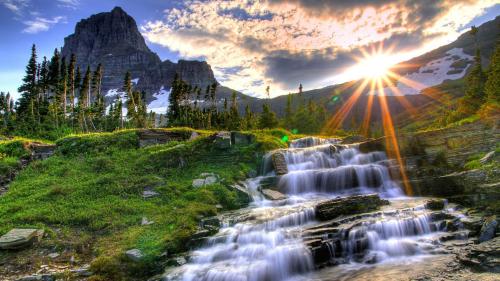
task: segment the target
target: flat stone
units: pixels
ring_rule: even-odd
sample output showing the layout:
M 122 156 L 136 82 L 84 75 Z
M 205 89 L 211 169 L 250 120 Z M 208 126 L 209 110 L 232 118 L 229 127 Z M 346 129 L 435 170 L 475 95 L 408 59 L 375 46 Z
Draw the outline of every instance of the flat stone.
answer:
M 277 191 L 269 189 L 263 189 L 261 192 L 267 199 L 272 200 L 283 200 L 287 198 L 285 195 Z
M 204 185 L 205 181 L 205 179 L 194 179 L 192 183 L 192 186 L 196 188 L 202 187 Z
M 445 200 L 441 199 L 430 199 L 432 200 L 428 200 L 425 204 L 425 206 L 427 209 L 434 210 L 441 210 L 444 208 L 445 204 Z
M 138 249 L 132 249 L 127 251 L 126 250 L 125 254 L 129 259 L 136 262 L 141 261 L 144 256 L 142 252 Z
M 338 217 L 344 215 L 349 215 L 362 213 L 377 210 L 380 206 L 390 204 L 387 200 L 380 199 L 380 197 L 376 194 L 370 194 L 368 195 L 358 195 L 342 198 L 338 198 L 324 201 L 319 203 L 315 208 L 316 216 L 318 220 L 330 220 Z
M 13 229 L 6 234 L 0 237 L 0 249 L 16 249 L 24 247 L 30 245 L 43 235 L 43 231 L 36 229 Z
M 48 258 L 49 257 L 53 259 L 56 258 L 60 256 L 60 254 L 56 252 L 48 254 Z
M 237 145 L 249 145 L 255 142 L 255 135 L 248 133 L 237 132 L 235 131 L 236 132 L 231 132 L 231 140 L 232 144 Z

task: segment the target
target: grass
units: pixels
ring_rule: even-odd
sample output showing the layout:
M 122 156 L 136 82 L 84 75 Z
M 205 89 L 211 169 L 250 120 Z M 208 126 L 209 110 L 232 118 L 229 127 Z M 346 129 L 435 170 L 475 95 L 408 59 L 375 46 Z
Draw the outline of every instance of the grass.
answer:
M 96 257 L 91 266 L 96 275 L 95 280 L 124 280 L 126 275 L 141 276 L 153 273 L 163 251 L 172 254 L 184 251 L 191 235 L 196 231 L 200 218 L 214 215 L 218 212 L 216 205 L 221 204 L 224 210 L 237 209 L 245 203 L 245 198 L 229 187 L 235 182 L 244 179 L 251 170 L 258 171 L 261 157 L 268 150 L 286 147 L 282 136 L 291 134 L 283 130 L 271 130 L 252 132 L 256 137 L 256 142 L 246 146 L 235 146 L 227 150 L 219 150 L 213 147 L 209 131 L 200 132 L 200 137 L 192 141 L 172 142 L 138 149 L 138 138 L 135 130 L 126 130 L 121 132 L 70 136 L 56 141 L 58 148 L 55 155 L 43 161 L 34 161 L 15 178 L 6 194 L 0 197 L 0 236 L 14 227 L 43 227 L 50 235 L 49 240 L 59 241 L 70 240 L 78 245 L 80 237 L 93 242 Z M 212 185 L 199 188 L 192 187 L 192 180 L 206 172 L 212 172 L 220 176 L 220 182 Z M 124 251 L 134 248 L 140 249 L 145 255 L 144 263 L 130 264 L 124 257 Z M 149 199 L 141 197 L 145 188 L 154 189 L 160 195 Z M 18 145 L 11 145 L 9 150 L 11 154 L 23 155 Z M 155 223 L 147 226 L 140 225 L 143 217 Z M 67 248 L 72 245 L 62 245 Z

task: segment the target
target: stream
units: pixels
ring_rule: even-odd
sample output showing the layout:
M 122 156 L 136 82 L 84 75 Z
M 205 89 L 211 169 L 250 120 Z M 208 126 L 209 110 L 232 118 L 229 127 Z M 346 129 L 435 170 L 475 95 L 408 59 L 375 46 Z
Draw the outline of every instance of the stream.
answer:
M 202 245 L 191 252 L 188 263 L 170 270 L 164 280 L 205 281 L 354 280 L 395 280 L 418 269 L 420 265 L 428 267 L 428 263 L 435 264 L 446 262 L 445 241 L 459 241 L 467 238 L 467 231 L 463 229 L 458 220 L 463 215 L 455 210 L 451 204 L 437 212 L 425 208 L 426 199 L 406 197 L 397 183 L 391 179 L 389 168 L 392 163 L 383 152 L 362 153 L 354 146 L 339 145 L 334 139 L 305 138 L 292 142 L 289 149 L 281 150 L 289 172 L 276 178 L 270 154 L 264 157 L 262 176 L 246 180 L 245 186 L 254 199 L 250 206 L 222 218 L 222 226 L 216 235 L 208 238 Z M 382 198 L 389 200 L 390 204 L 375 212 L 345 216 L 330 221 L 318 221 L 315 214 L 315 207 L 318 203 L 334 198 L 377 193 Z M 267 200 L 260 191 L 264 182 L 276 179 L 276 188 L 287 196 L 285 200 Z

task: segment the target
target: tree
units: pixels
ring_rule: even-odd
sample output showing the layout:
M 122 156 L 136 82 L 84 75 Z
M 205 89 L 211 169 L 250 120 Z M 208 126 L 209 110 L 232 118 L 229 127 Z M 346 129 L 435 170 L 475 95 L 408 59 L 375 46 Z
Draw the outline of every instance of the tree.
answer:
M 270 105 L 266 104 L 263 104 L 262 112 L 259 118 L 258 125 L 259 129 L 274 128 L 278 125 L 278 121 L 276 117 L 276 115 L 271 109 Z
M 270 98 L 270 88 L 269 84 L 266 88 L 266 95 L 269 100 Z
M 73 53 L 70 58 L 70 60 L 68 68 L 68 80 L 69 92 L 70 98 L 69 96 L 70 104 L 71 115 L 72 121 L 74 117 L 75 105 L 74 103 L 75 99 L 75 95 L 76 79 L 75 75 L 76 57 Z
M 90 89 L 90 85 L 91 75 L 90 67 L 88 66 L 86 71 L 80 88 L 80 92 L 78 102 L 79 123 L 82 130 L 87 131 L 88 127 L 86 117 L 86 112 L 89 104 L 88 103 L 88 97 Z
M 66 119 L 67 107 L 67 99 L 68 77 L 68 70 L 66 66 L 66 61 L 64 57 L 61 62 L 61 67 L 60 71 L 61 75 L 60 86 L 61 95 L 60 95 L 63 111 L 63 119 Z
M 487 80 L 484 87 L 485 91 L 486 98 L 489 103 L 500 103 L 500 43 L 497 43 L 496 47 L 492 55 L 489 69 L 487 75 Z
M 234 90 L 232 93 L 231 101 L 231 105 L 229 115 L 229 128 L 227 129 L 234 130 L 239 130 L 241 129 L 241 125 L 240 118 L 238 111 L 237 98 L 236 93 Z
M 287 99 L 287 103 L 285 109 L 284 123 L 283 126 L 288 129 L 292 129 L 293 116 L 292 107 L 292 98 L 293 98 L 291 94 L 288 94 Z
M 247 104 L 245 108 L 245 117 L 244 115 L 243 125 L 244 129 L 249 130 L 251 130 L 255 128 L 255 119 L 254 114 L 251 110 L 249 105 Z
M 298 94 L 301 95 L 303 91 L 303 87 L 302 84 L 299 84 L 299 90 Z
M 34 106 L 35 98 L 37 95 L 37 61 L 36 48 L 35 44 L 33 44 L 30 58 L 27 66 L 26 67 L 26 73 L 23 79 L 23 84 L 18 88 L 18 92 L 21 94 L 16 111 L 18 116 L 26 122 L 28 118 L 32 123 L 35 117 L 34 110 Z

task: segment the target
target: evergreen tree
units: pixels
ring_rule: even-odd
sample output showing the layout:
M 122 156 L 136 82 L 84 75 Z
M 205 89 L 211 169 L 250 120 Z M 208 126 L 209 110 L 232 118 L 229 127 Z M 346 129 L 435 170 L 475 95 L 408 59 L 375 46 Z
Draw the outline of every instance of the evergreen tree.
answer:
M 255 128 L 255 119 L 254 114 L 251 110 L 249 105 L 247 104 L 245 108 L 245 113 L 243 125 L 244 129 L 249 130 L 251 130 Z
M 241 122 L 240 117 L 238 111 L 236 92 L 233 91 L 232 94 L 231 100 L 231 104 L 229 116 L 229 129 L 232 130 L 240 130 L 241 128 Z
M 492 55 L 490 64 L 489 69 L 487 75 L 487 80 L 485 84 L 485 92 L 486 98 L 489 103 L 495 103 L 500 104 L 500 43 L 497 43 L 496 47 Z
M 272 110 L 269 104 L 263 104 L 262 112 L 259 118 L 258 125 L 259 129 L 267 129 L 274 128 L 278 125 L 278 121 L 276 117 L 276 115 Z
M 61 62 L 61 67 L 60 71 L 61 75 L 60 86 L 61 96 L 60 94 L 61 100 L 63 116 L 63 119 L 66 119 L 67 107 L 67 99 L 68 77 L 68 70 L 66 66 L 66 61 L 64 57 Z
M 293 114 L 292 109 L 292 96 L 290 93 L 287 97 L 287 103 L 285 109 L 284 126 L 284 127 L 288 129 L 292 129 Z
M 76 61 L 76 57 L 73 53 L 70 58 L 70 60 L 68 68 L 68 81 L 69 95 L 70 105 L 71 117 L 73 121 L 75 110 L 75 103 L 74 105 L 75 99 L 75 95 L 76 79 L 75 75 L 76 75 L 75 71 Z
M 32 123 L 26 128 L 31 128 L 34 124 L 35 116 L 34 105 L 37 94 L 37 62 L 36 47 L 33 43 L 32 48 L 31 56 L 28 63 L 26 67 L 26 73 L 23 79 L 23 84 L 18 88 L 18 92 L 22 94 L 18 101 L 18 105 L 16 111 L 18 116 L 26 122 Z

